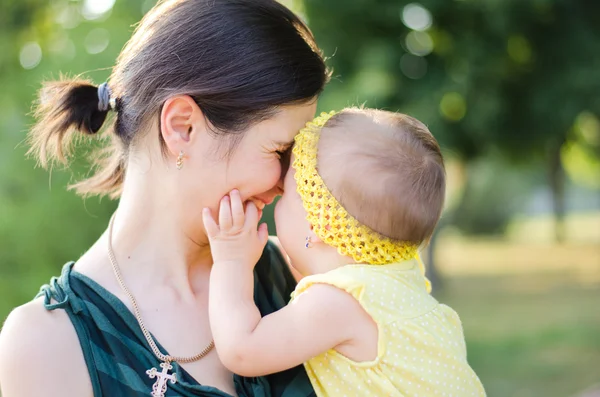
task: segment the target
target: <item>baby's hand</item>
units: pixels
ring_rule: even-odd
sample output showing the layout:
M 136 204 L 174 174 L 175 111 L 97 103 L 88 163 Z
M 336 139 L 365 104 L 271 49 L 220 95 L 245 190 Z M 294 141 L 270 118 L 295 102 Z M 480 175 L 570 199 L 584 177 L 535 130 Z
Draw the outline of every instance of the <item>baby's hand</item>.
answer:
M 246 264 L 253 267 L 260 257 L 268 239 L 268 232 L 266 222 L 257 227 L 259 219 L 258 209 L 253 202 L 247 202 L 245 210 L 238 190 L 234 190 L 227 196 L 223 197 L 220 204 L 218 225 L 212 216 L 210 209 L 204 207 L 203 214 L 203 221 L 209 240 L 214 263 L 233 262 Z

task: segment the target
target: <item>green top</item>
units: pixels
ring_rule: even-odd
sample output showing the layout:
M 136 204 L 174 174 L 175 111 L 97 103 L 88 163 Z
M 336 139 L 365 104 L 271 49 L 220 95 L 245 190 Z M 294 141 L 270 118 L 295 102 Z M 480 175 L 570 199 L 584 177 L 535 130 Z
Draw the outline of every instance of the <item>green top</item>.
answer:
M 146 373 L 147 369 L 154 367 L 161 371 L 160 362 L 153 354 L 132 312 L 116 297 L 90 278 L 72 270 L 74 261 L 64 266 L 60 277 L 51 278 L 50 284 L 42 286 L 37 296 L 44 296 L 46 310 L 62 309 L 66 311 L 77 333 L 92 383 L 94 396 L 127 396 L 136 397 L 149 396 L 156 378 L 152 380 Z M 269 242 L 255 268 L 255 301 L 263 317 L 286 305 L 296 283 L 278 249 Z M 241 397 L 314 397 L 315 394 L 302 365 L 270 376 L 246 378 L 234 375 L 234 381 L 237 394 Z M 179 365 L 174 362 L 172 371 L 177 374 L 177 383 L 168 385 L 166 396 L 173 397 L 177 396 L 232 397 L 213 387 L 201 385 Z M 162 353 L 167 351 L 155 340 Z

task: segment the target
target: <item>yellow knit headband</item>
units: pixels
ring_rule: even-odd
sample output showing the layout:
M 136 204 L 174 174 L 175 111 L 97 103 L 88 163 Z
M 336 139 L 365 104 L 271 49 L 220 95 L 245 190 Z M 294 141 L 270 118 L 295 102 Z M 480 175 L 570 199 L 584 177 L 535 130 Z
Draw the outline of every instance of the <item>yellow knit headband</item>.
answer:
M 325 243 L 336 248 L 340 254 L 351 257 L 358 263 L 365 263 L 377 265 L 393 263 L 414 258 L 419 259 L 417 253 L 417 245 L 396 241 L 381 235 L 358 221 L 346 211 L 331 193 L 317 171 L 317 149 L 321 129 L 336 112 L 323 113 L 303 128 L 296 137 L 293 152 L 295 159 L 292 165 L 295 170 L 295 177 L 298 192 L 302 199 L 304 207 L 307 213 L 307 219 L 313 227 L 315 234 Z

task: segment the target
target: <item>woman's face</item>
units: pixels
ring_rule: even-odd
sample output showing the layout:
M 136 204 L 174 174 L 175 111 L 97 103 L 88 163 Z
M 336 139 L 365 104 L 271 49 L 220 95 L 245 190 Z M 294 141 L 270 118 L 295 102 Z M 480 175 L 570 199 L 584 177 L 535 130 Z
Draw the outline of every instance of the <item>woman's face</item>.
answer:
M 282 191 L 282 154 L 292 146 L 296 134 L 309 121 L 313 119 L 316 111 L 316 100 L 306 104 L 284 106 L 272 117 L 255 125 L 245 132 L 241 140 L 229 157 L 225 156 L 229 143 L 224 137 L 211 138 L 215 142 L 203 144 L 207 148 L 201 153 L 194 154 L 195 158 L 202 157 L 201 164 L 195 161 L 190 165 L 197 168 L 196 179 L 193 174 L 188 176 L 189 184 L 194 186 L 187 194 L 186 204 L 188 217 L 193 223 L 190 227 L 202 226 L 201 215 L 202 207 L 208 206 L 215 217 L 218 213 L 219 203 L 222 197 L 234 189 L 238 189 L 244 202 L 253 201 L 260 210 L 272 202 Z
M 225 172 L 226 176 L 226 188 L 227 192 L 234 188 L 239 190 L 243 200 L 252 200 L 260 210 L 266 205 L 272 203 L 276 196 L 280 195 L 283 189 L 282 172 L 288 170 L 283 168 L 284 159 L 282 157 L 294 143 L 294 138 L 298 131 L 305 126 L 307 122 L 313 119 L 316 111 L 316 102 L 309 104 L 284 107 L 279 113 L 272 118 L 258 124 L 248 131 L 235 152 Z

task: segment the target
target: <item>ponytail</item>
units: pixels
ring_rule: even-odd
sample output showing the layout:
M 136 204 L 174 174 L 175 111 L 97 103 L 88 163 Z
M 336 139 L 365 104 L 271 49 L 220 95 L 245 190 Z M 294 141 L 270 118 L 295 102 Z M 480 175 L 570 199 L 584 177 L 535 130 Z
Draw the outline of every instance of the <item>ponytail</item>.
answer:
M 38 162 L 42 167 L 47 168 L 54 162 L 59 162 L 66 165 L 77 138 L 83 135 L 95 135 L 101 130 L 110 110 L 116 110 L 118 102 L 114 98 L 110 98 L 111 93 L 106 83 L 96 86 L 87 80 L 77 79 L 68 80 L 64 79 L 59 81 L 45 82 L 39 93 L 39 97 L 34 110 L 34 115 L 37 120 L 28 137 L 30 147 L 28 154 L 37 158 Z M 71 186 L 81 195 L 96 194 L 108 194 L 112 196 L 118 195 L 123 177 L 123 166 L 122 162 L 124 150 L 115 150 L 115 146 L 124 149 L 117 136 L 113 136 L 113 144 L 91 159 L 104 170 L 89 179 L 82 181 Z M 110 170 L 103 167 L 110 166 Z

